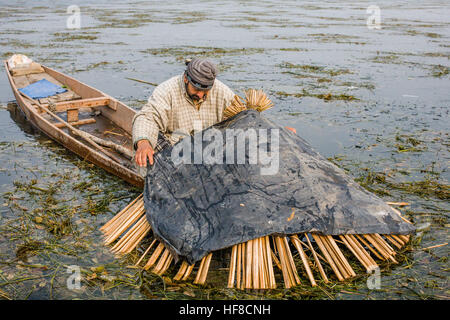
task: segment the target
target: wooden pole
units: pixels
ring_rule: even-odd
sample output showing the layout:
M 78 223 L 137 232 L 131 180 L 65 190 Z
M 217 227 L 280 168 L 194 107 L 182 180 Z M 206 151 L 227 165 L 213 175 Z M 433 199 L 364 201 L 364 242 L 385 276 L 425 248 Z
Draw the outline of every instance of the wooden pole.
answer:
M 192 272 L 195 265 L 196 264 L 193 264 L 189 266 L 186 271 L 182 279 L 183 281 L 187 280 L 190 275 Z
M 308 243 L 310 249 L 312 253 L 316 264 L 319 270 L 319 272 L 321 275 L 321 276 L 325 283 L 327 283 L 329 282 L 325 272 L 322 266 L 318 257 L 318 255 L 314 249 L 309 239 L 309 238 L 308 234 L 304 234 Z
M 128 209 L 132 206 L 139 200 L 143 197 L 143 193 L 140 194 L 140 195 L 131 202 L 117 214 L 100 228 L 101 231 L 108 229 L 109 226 L 116 221 L 126 213 Z
M 268 266 L 269 280 L 270 288 L 272 288 L 272 289 L 276 288 L 276 284 L 273 267 L 272 260 L 272 255 L 273 253 L 270 247 L 270 241 L 268 236 L 266 236 L 264 240 L 265 240 L 266 251 L 267 261 Z
M 253 287 L 254 289 L 258 289 L 260 288 L 259 269 L 259 252 L 258 243 L 257 239 L 251 240 L 252 242 L 252 269 L 253 283 Z
M 234 245 L 232 248 L 230 263 L 229 277 L 228 280 L 228 288 L 233 288 L 234 286 L 235 275 L 237 258 L 237 245 Z
M 143 205 L 135 209 L 135 211 L 131 214 L 129 219 L 128 219 L 110 235 L 105 239 L 106 246 L 110 244 L 114 241 L 125 231 L 139 219 L 145 211 L 143 208 Z
M 354 242 L 353 243 L 354 247 L 361 252 L 362 255 L 366 257 L 365 258 L 369 266 L 370 270 L 378 266 L 374 259 L 371 257 L 369 252 L 367 252 L 358 240 L 356 236 L 354 235 L 349 235 L 350 243 Z
M 295 236 L 291 236 L 291 240 L 299 253 L 306 272 L 311 283 L 313 287 L 317 285 L 314 278 L 311 270 L 309 264 L 309 260 L 304 252 L 297 235 L 293 235 Z
M 340 260 L 332 245 L 329 242 L 327 237 L 325 236 L 320 236 L 323 244 L 326 248 L 329 254 L 336 266 L 339 270 L 344 279 L 346 279 L 350 277 L 350 275 Z
M 242 266 L 241 268 L 242 270 L 241 289 L 243 289 L 245 288 L 246 280 L 246 249 L 247 243 L 245 242 L 243 243 L 241 243 L 241 248 Z
M 104 238 L 106 239 L 110 237 L 117 232 L 118 229 L 125 224 L 136 214 L 142 214 L 144 211 L 143 201 L 139 201 L 133 206 L 128 209 L 128 211 L 119 218 L 107 228 L 108 229 L 103 230 Z
M 154 267 L 152 271 L 154 273 L 159 275 L 160 273 L 160 272 L 165 264 L 165 263 L 169 256 L 170 252 L 165 247 L 158 261 Z
M 391 255 L 395 255 L 396 253 L 394 249 L 384 240 L 380 234 L 373 234 L 372 236 L 377 240 L 379 244 L 383 246 Z
M 143 259 L 150 250 L 154 244 L 155 244 L 157 240 L 155 238 L 152 242 L 141 257 L 140 258 L 135 265 L 136 266 L 138 266 Z
M 350 277 L 352 277 L 356 276 L 356 274 L 350 265 L 347 260 L 344 256 L 342 252 L 337 245 L 333 237 L 334 236 L 328 235 L 327 238 L 332 247 L 336 253 L 343 266 L 346 270 Z
M 296 267 L 293 259 L 292 254 L 290 250 L 287 237 L 283 237 L 284 245 L 284 247 L 286 254 L 287 255 L 290 267 L 290 271 L 293 281 L 294 285 L 300 284 L 300 279 L 298 275 Z
M 339 236 L 344 243 L 347 247 L 353 254 L 361 263 L 366 269 L 367 270 L 369 270 L 369 264 L 366 259 L 366 257 L 361 254 L 358 249 L 356 249 L 354 245 L 351 241 L 349 237 L 347 237 L 348 235 L 342 236 L 344 235 L 341 235 Z
M 209 270 L 211 259 L 212 261 L 212 252 L 210 252 L 207 256 L 204 268 L 204 270 L 200 279 L 200 284 L 204 284 L 206 281 L 207 275 Z
M 252 261 L 252 244 L 253 246 L 252 240 L 246 242 L 246 253 L 245 258 L 246 262 L 245 275 L 245 288 L 251 288 L 251 284 L 252 278 L 251 279 Z
M 142 80 L 134 78 L 126 77 L 125 77 L 126 79 L 142 83 L 149 84 L 153 86 L 158 86 L 158 84 Z
M 265 289 L 269 287 L 268 278 L 268 269 L 267 258 L 265 248 L 265 242 L 264 237 L 260 237 L 259 239 L 258 237 L 259 247 L 259 254 L 261 261 L 260 266 L 260 270 L 261 279 L 260 281 L 262 290 L 263 289 Z
M 181 265 L 178 272 L 177 273 L 174 277 L 173 280 L 177 281 L 180 280 L 186 271 L 188 267 L 188 263 L 186 261 L 182 261 Z
M 403 247 L 406 243 L 403 239 L 396 235 L 392 234 L 391 237 L 392 237 Z
M 385 258 L 381 255 L 368 243 L 366 241 L 361 235 L 357 234 L 358 235 L 355 235 L 357 239 L 361 241 L 375 256 L 381 260 L 385 261 Z
M 151 256 L 147 263 L 144 267 L 145 270 L 147 270 L 154 265 L 154 264 L 162 252 L 165 248 L 163 244 L 160 242 Z
M 401 247 L 403 246 L 394 239 L 394 238 L 389 235 L 385 235 L 385 238 L 389 241 L 396 247 L 399 249 L 403 248 Z
M 172 254 L 169 253 L 168 257 L 165 260 L 164 264 L 162 266 L 159 270 L 157 274 L 161 276 L 162 275 L 167 271 L 169 267 L 173 260 L 173 258 Z
M 111 251 L 117 253 L 129 253 L 138 243 L 142 237 L 142 234 L 147 232 L 150 230 L 150 226 L 145 217 L 143 215 L 135 225 L 131 227 L 127 233 L 114 245 Z
M 313 233 L 310 235 L 312 235 L 318 246 L 322 252 L 326 260 L 327 260 L 338 279 L 339 281 L 343 281 L 345 279 L 344 278 L 341 274 L 341 273 L 337 267 L 324 244 L 322 242 L 322 238 L 317 235 Z
M 212 257 L 212 253 L 209 253 L 207 256 L 203 257 L 203 259 L 201 261 L 199 269 L 198 269 L 196 277 L 194 281 L 195 284 L 204 284 L 206 280 L 207 275 L 209 268 L 210 262 Z
M 241 267 L 242 261 L 241 256 L 242 258 L 242 246 L 243 245 L 239 244 L 237 246 L 237 261 L 236 280 L 236 288 L 241 288 Z

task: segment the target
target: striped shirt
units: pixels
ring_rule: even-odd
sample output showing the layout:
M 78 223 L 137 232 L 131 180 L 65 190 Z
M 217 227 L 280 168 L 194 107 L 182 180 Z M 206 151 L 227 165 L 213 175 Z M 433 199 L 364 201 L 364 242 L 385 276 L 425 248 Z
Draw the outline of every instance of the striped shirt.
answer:
M 157 86 L 143 108 L 133 117 L 133 145 L 136 150 L 138 140 L 147 139 L 155 150 L 157 142 L 159 130 L 167 137 L 172 145 L 182 138 L 192 134 L 195 131 L 201 130 L 222 121 L 223 117 L 223 110 L 229 106 L 234 96 L 233 91 L 223 83 L 216 79 L 213 86 L 207 95 L 205 101 L 201 100 L 197 102 L 193 101 L 187 94 L 184 81 L 184 74 L 171 78 Z

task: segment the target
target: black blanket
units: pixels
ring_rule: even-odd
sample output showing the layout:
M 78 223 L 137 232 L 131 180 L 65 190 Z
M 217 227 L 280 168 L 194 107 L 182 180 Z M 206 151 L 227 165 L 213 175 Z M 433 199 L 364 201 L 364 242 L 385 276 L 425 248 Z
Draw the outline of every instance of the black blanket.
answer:
M 257 111 L 248 110 L 184 139 L 173 146 L 166 147 L 155 156 L 155 164 L 148 168 L 144 193 L 146 216 L 155 234 L 177 255 L 184 257 L 190 263 L 196 262 L 210 252 L 263 236 L 272 234 L 285 235 L 307 232 L 317 232 L 327 235 L 350 234 L 409 234 L 415 229 L 412 225 L 403 221 L 385 202 L 356 183 L 342 170 L 317 153 L 305 140 L 260 115 Z M 264 155 L 264 151 L 268 151 L 266 157 L 259 157 L 255 165 L 255 140 L 257 156 Z M 247 139 L 241 139 L 243 134 L 247 134 Z

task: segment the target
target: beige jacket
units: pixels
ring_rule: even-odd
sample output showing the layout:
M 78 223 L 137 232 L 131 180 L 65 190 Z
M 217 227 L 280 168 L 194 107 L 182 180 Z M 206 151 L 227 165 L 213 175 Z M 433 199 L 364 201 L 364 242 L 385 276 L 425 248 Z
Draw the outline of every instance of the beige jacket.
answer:
M 158 131 L 161 131 L 169 140 L 173 144 L 182 138 L 191 134 L 195 130 L 201 130 L 217 123 L 223 119 L 223 111 L 231 102 L 234 96 L 233 91 L 227 86 L 220 81 L 216 79 L 205 100 L 197 103 L 199 108 L 187 94 L 184 81 L 184 74 L 171 78 L 157 86 L 148 100 L 147 104 L 137 113 L 133 119 L 133 144 L 136 150 L 136 144 L 139 140 L 148 139 L 154 149 L 157 143 Z

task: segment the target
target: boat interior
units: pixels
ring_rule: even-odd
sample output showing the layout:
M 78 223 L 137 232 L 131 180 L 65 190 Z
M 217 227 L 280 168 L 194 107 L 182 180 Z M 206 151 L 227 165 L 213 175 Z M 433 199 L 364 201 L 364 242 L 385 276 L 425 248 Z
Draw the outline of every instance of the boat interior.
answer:
M 41 67 L 44 72 L 15 75 L 11 70 L 9 70 L 15 85 L 19 89 L 26 87 L 31 84 L 43 79 L 62 87 L 68 91 L 40 99 L 35 99 L 35 101 L 44 106 L 57 115 L 72 126 L 99 138 L 132 150 L 132 144 L 131 129 L 132 121 L 135 111 L 125 105 L 119 101 L 95 89 L 61 73 L 55 71 L 44 66 Z M 56 127 L 88 145 L 83 139 L 73 133 L 65 124 L 49 114 L 42 108 L 35 104 L 31 107 L 47 120 L 54 124 Z M 121 164 L 129 168 L 133 167 L 130 159 L 112 148 L 105 147 L 108 151 L 121 160 Z

